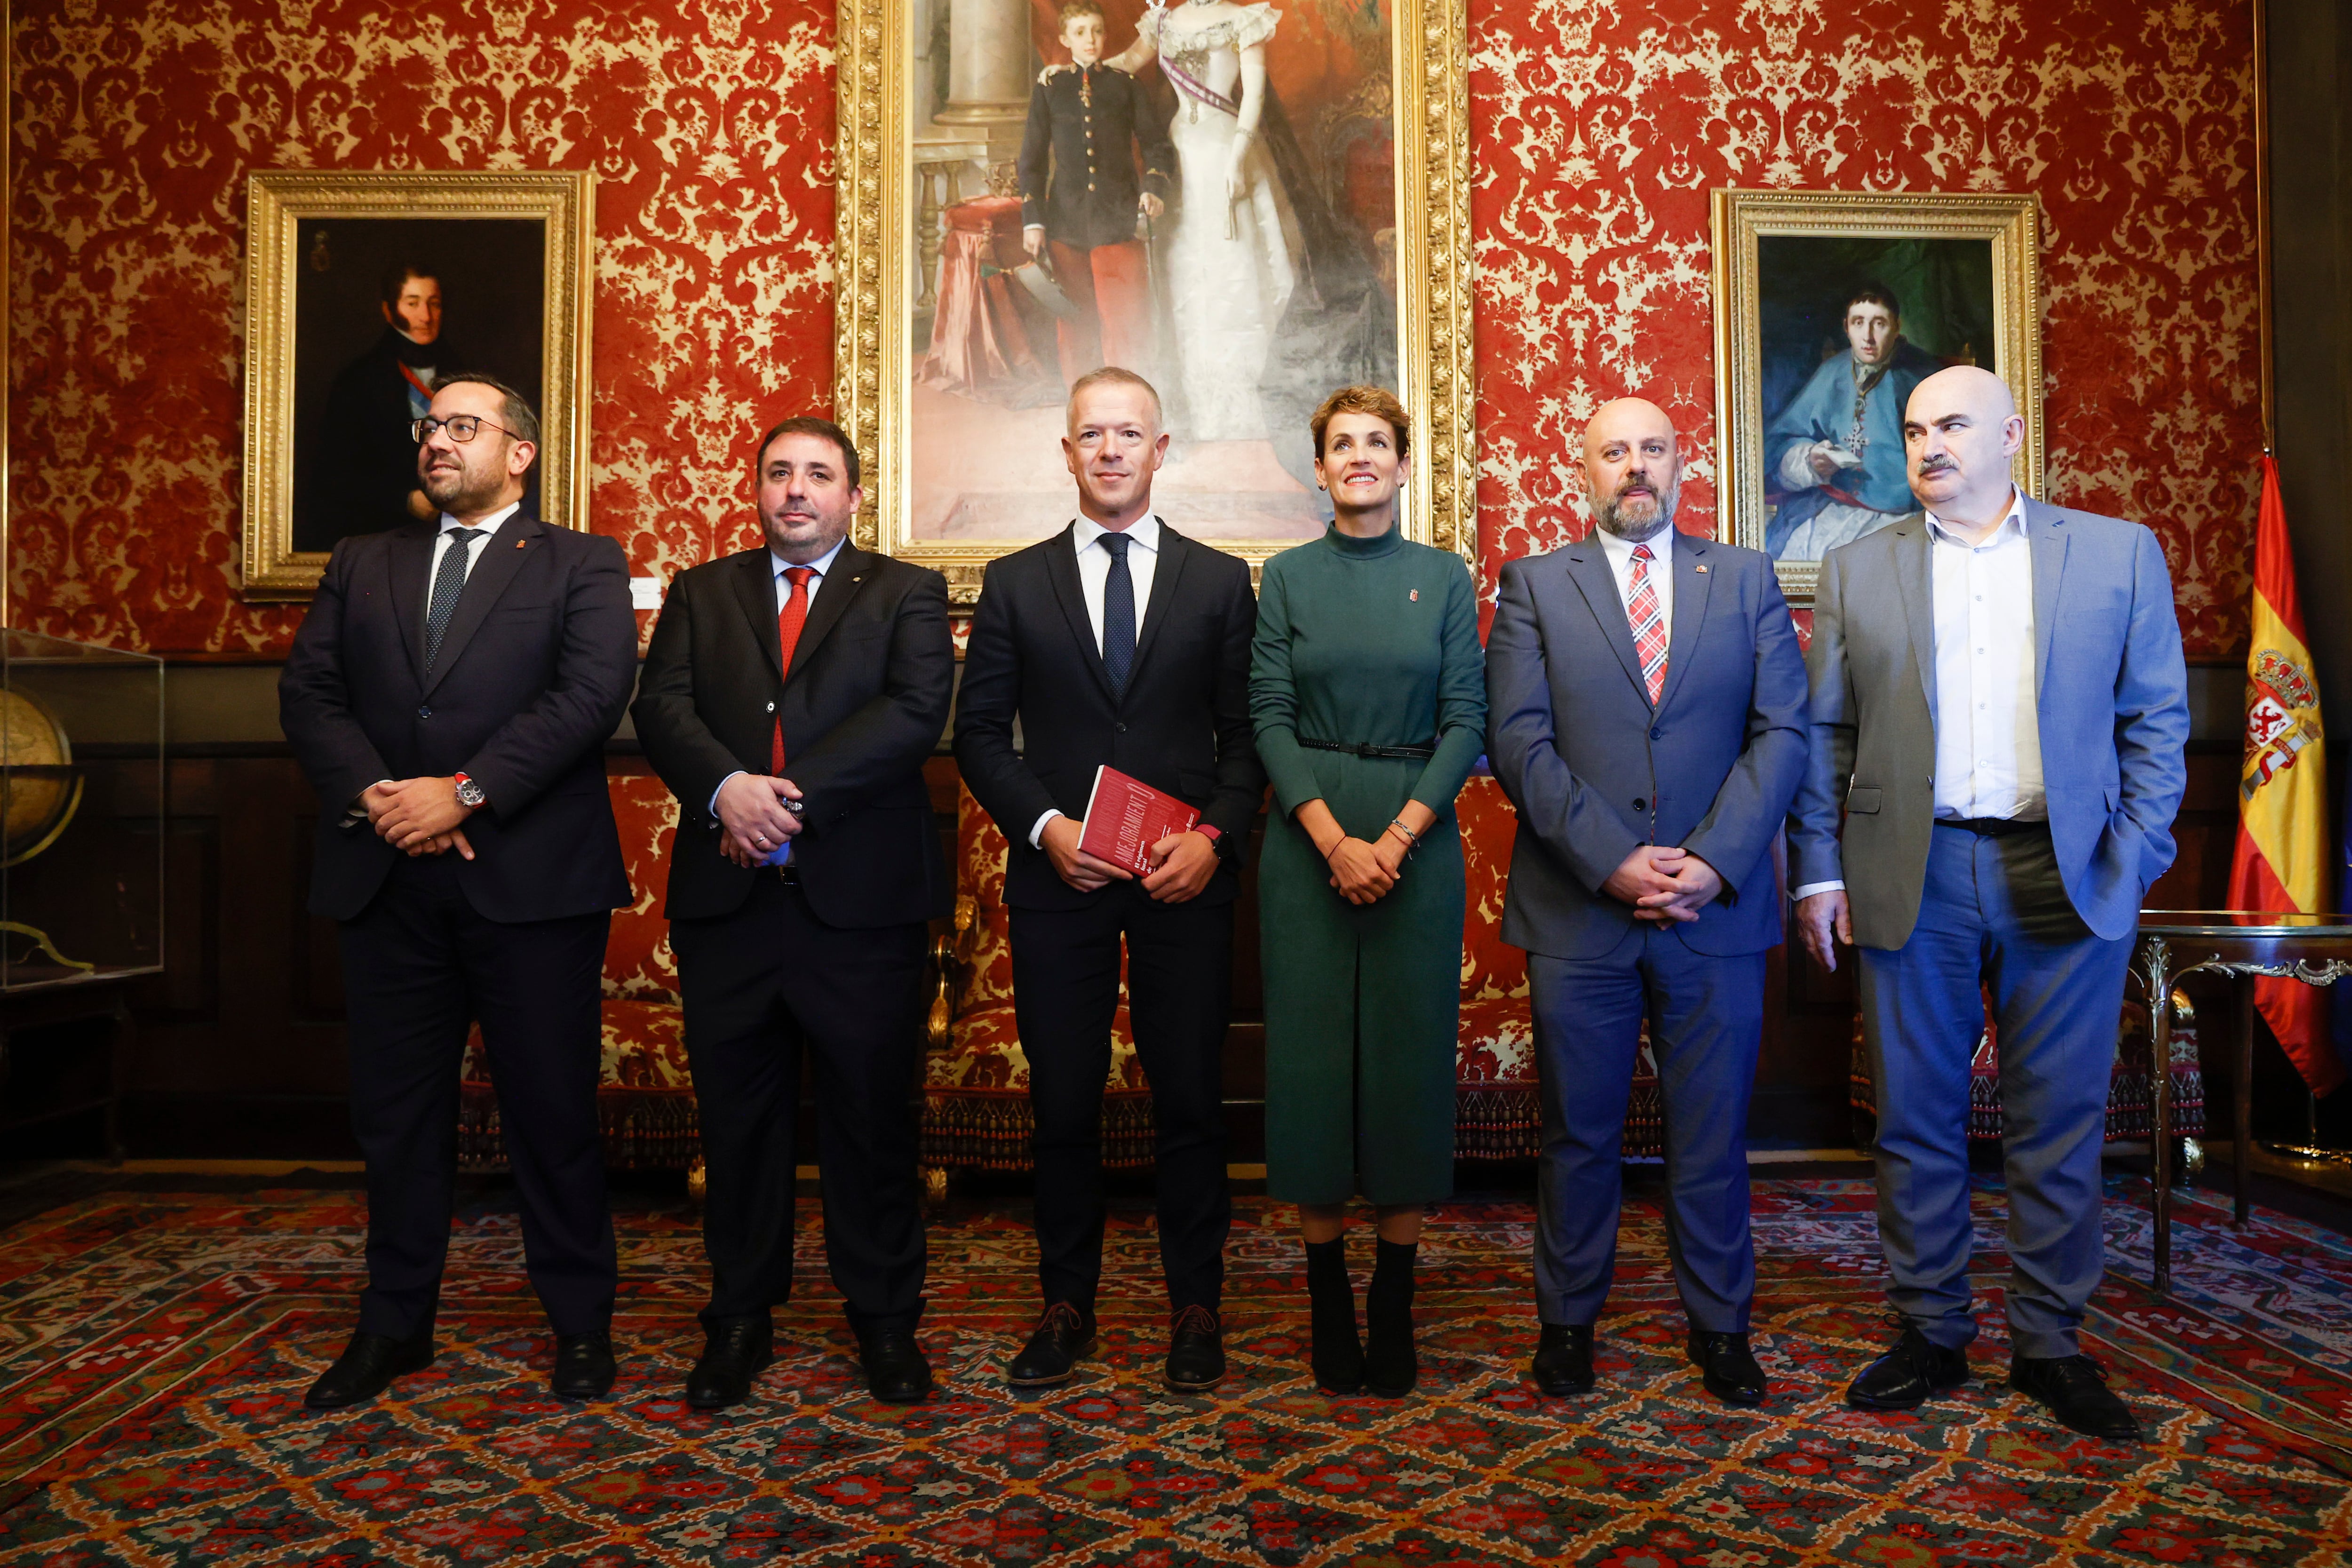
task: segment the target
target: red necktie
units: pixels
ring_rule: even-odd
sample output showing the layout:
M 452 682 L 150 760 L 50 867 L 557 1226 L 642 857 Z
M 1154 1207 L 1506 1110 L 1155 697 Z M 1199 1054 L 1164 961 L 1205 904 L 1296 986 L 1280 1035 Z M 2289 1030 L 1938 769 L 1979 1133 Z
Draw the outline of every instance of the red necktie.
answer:
M 807 584 L 814 571 L 807 566 L 787 566 L 782 573 L 790 584 L 790 594 L 778 617 L 782 671 L 789 675 L 797 643 L 806 618 L 809 601 Z M 785 765 L 785 750 L 780 713 L 775 723 L 772 746 L 772 775 L 782 777 Z
M 1654 707 L 1661 695 L 1666 672 L 1667 632 L 1655 591 L 1647 571 L 1653 556 L 1646 544 L 1637 544 L 1632 552 L 1633 565 L 1629 584 L 1628 613 L 1650 700 Z

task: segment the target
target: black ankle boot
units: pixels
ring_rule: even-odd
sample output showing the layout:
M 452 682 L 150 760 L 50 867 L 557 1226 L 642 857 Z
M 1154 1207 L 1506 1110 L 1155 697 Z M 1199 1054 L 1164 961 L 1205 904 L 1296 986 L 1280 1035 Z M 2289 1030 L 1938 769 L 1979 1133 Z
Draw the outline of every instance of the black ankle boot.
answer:
M 1364 1361 L 1366 1384 L 1372 1393 L 1386 1397 L 1402 1397 L 1412 1390 L 1418 1377 L 1412 1314 L 1417 1244 L 1398 1244 L 1383 1239 L 1377 1242 L 1375 1269 L 1366 1300 L 1367 1342 Z
M 1355 1303 L 1346 1261 L 1344 1237 L 1322 1243 L 1305 1243 L 1310 1299 L 1310 1364 L 1318 1387 L 1329 1394 L 1355 1394 L 1362 1384 L 1365 1357 L 1359 1340 Z

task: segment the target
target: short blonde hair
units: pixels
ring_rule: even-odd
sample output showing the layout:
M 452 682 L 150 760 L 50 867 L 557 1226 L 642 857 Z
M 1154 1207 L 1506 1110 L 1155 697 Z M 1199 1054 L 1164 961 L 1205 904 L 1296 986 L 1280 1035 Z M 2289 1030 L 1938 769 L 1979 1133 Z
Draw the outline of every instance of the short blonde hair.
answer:
M 1356 384 L 1338 389 L 1324 399 L 1312 416 L 1310 424 L 1315 457 L 1322 458 L 1327 430 L 1331 419 L 1341 413 L 1357 413 L 1373 416 L 1391 425 L 1400 458 L 1409 456 L 1411 416 L 1400 399 L 1385 387 L 1370 384 Z
M 1078 400 L 1083 393 L 1096 386 L 1107 384 L 1139 386 L 1151 401 L 1155 428 L 1164 428 L 1164 417 L 1160 398 L 1154 386 L 1143 376 L 1124 367 L 1107 365 L 1083 374 L 1072 384 L 1066 408 L 1066 421 L 1074 416 Z

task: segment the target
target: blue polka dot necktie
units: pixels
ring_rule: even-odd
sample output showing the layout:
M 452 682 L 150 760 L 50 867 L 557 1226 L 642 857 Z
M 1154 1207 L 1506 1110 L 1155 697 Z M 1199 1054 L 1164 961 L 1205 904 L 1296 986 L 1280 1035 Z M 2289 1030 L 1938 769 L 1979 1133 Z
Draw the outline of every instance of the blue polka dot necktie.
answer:
M 453 537 L 438 563 L 428 604 L 425 670 L 428 678 L 433 671 L 442 642 L 467 580 L 467 571 L 472 545 L 485 535 L 484 531 L 462 526 L 449 531 Z

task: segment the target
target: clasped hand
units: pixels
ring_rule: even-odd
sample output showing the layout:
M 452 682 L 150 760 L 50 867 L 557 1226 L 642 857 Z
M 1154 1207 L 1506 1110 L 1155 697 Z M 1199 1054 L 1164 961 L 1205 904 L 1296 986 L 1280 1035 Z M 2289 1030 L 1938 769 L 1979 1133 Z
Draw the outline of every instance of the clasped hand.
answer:
M 1721 878 L 1706 860 L 1680 847 L 1644 845 L 1636 847 L 1601 885 L 1603 892 L 1634 908 L 1635 918 L 1659 924 L 1696 921 L 1704 907 L 1717 897 L 1724 888 Z
M 1191 900 L 1205 888 L 1217 868 L 1214 847 L 1205 835 L 1189 830 L 1156 840 L 1148 852 L 1152 868 L 1140 880 L 1145 892 L 1157 901 L 1172 904 Z M 1057 875 L 1076 889 L 1090 893 L 1115 880 L 1137 880 L 1130 869 L 1096 858 L 1079 847 L 1083 825 L 1064 815 L 1048 819 L 1038 840 Z
M 368 788 L 360 798 L 374 833 L 409 856 L 439 855 L 454 847 L 468 861 L 476 856 L 461 827 L 473 811 L 457 801 L 455 777 L 419 777 L 382 783 Z
M 1331 874 L 1328 883 L 1353 905 L 1369 905 L 1392 890 L 1399 879 L 1407 847 L 1392 834 L 1385 832 L 1371 843 L 1351 837 L 1343 837 L 1324 858 Z
M 721 854 L 736 864 L 749 868 L 761 865 L 773 852 L 803 830 L 802 819 L 783 804 L 803 799 L 802 791 L 788 779 L 740 772 L 728 779 L 719 789 L 716 810 L 721 827 Z

